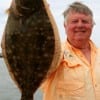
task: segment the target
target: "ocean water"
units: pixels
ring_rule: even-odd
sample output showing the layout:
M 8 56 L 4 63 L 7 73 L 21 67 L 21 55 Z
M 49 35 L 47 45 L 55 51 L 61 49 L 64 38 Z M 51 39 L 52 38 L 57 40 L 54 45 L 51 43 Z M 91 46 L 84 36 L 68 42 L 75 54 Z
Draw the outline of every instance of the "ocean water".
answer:
M 19 90 L 12 79 L 11 78 L 9 74 L 8 70 L 3 58 L 0 58 L 0 100 L 20 100 L 21 96 L 21 94 Z M 34 96 L 34 100 L 42 100 L 42 92 L 38 89 L 35 94 Z

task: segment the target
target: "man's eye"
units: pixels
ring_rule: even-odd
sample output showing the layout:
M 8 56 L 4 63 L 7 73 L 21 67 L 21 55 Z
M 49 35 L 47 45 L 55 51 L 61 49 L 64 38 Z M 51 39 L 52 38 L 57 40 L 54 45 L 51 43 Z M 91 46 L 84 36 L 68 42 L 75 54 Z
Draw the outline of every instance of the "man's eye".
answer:
M 77 23 L 78 21 L 77 20 L 73 20 L 72 23 Z
M 86 23 L 90 23 L 88 21 L 84 20 L 81 22 L 88 24 Z
M 91 24 L 91 21 L 87 20 L 83 20 L 81 21 L 85 24 Z

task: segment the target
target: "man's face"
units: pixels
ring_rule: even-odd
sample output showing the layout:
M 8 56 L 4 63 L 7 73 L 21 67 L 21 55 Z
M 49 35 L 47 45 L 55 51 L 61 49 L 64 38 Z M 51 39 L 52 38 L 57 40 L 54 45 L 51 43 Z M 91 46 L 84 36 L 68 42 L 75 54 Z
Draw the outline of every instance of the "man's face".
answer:
M 90 15 L 86 15 L 81 13 L 72 12 L 71 14 L 70 12 L 67 18 L 65 24 L 64 22 L 65 29 L 67 36 L 67 38 L 71 44 L 79 45 L 80 43 L 80 45 L 85 42 L 88 41 L 91 35 L 92 30 L 93 26 L 93 24 L 92 17 Z

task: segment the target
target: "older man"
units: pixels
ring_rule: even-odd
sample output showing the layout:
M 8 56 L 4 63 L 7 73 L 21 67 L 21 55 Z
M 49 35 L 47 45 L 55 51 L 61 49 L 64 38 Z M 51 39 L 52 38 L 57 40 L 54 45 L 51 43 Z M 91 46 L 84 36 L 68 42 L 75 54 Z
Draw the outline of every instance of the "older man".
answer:
M 64 25 L 67 37 L 66 41 L 63 47 L 63 56 L 59 66 L 54 66 L 55 68 L 55 70 L 49 74 L 46 81 L 42 84 L 42 88 L 44 93 L 44 100 L 100 100 L 100 51 L 90 39 L 91 33 L 92 35 L 92 30 L 94 25 L 93 14 L 91 10 L 86 5 L 79 2 L 75 2 L 71 4 L 68 9 L 65 10 L 64 15 Z

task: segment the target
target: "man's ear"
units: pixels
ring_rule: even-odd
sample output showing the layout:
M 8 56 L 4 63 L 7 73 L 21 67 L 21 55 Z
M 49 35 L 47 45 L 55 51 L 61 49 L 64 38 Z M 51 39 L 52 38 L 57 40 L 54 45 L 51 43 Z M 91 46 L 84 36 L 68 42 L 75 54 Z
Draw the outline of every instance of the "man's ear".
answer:
M 64 27 L 66 27 L 66 23 L 64 21 Z
M 64 22 L 64 28 L 68 25 L 66 24 L 68 23 Z

